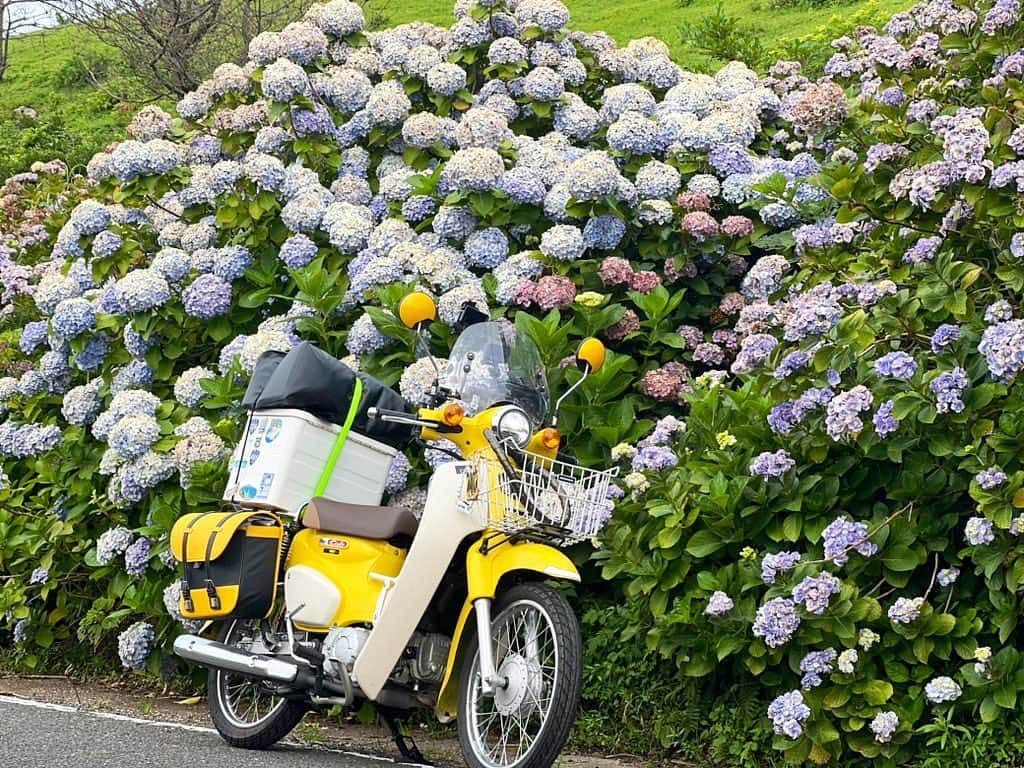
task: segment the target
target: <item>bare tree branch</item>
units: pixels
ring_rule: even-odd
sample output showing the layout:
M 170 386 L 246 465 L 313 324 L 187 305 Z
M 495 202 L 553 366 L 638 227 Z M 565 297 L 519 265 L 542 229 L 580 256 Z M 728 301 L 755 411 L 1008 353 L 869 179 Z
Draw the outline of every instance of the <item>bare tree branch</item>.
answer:
M 243 61 L 251 38 L 270 27 L 299 16 L 309 4 L 309 0 L 281 4 L 268 14 L 261 0 L 41 0 L 71 21 L 80 25 L 122 54 L 130 71 L 154 97 L 179 96 L 192 90 L 219 64 L 226 61 Z
M 0 81 L 1 83 L 9 65 L 10 43 L 12 38 L 38 28 L 43 20 L 44 14 L 39 13 L 39 4 L 28 0 L 0 0 Z

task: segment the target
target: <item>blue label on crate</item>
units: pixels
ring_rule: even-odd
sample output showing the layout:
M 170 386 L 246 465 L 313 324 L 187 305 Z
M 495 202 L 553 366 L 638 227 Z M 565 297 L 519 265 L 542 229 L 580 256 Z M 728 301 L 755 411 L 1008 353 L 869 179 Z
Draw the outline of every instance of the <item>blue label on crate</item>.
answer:
M 283 425 L 283 420 L 279 418 L 275 418 L 270 421 L 266 431 L 265 440 L 268 445 L 280 436 Z
M 255 464 L 260 456 L 260 452 L 257 450 L 253 450 L 249 457 L 249 464 Z
M 273 473 L 263 473 L 259 491 L 256 498 L 260 499 L 264 499 L 268 498 L 273 483 L 274 475 Z
M 249 485 L 244 485 L 239 491 L 239 495 L 246 499 L 251 499 L 255 498 L 257 493 L 257 489 L 253 486 Z

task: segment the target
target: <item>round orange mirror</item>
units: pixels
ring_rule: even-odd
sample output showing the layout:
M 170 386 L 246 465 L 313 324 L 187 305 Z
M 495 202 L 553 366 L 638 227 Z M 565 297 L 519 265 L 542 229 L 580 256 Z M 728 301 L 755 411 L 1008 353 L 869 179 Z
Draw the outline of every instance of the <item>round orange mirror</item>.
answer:
M 597 339 L 592 337 L 584 340 L 580 345 L 576 354 L 576 361 L 579 368 L 588 369 L 590 373 L 595 373 L 601 369 L 605 361 L 606 353 L 606 349 L 603 343 Z
M 403 298 L 399 306 L 399 316 L 404 325 L 411 329 L 418 329 L 423 325 L 434 321 L 437 317 L 437 311 L 435 301 L 428 295 L 421 292 L 414 292 Z

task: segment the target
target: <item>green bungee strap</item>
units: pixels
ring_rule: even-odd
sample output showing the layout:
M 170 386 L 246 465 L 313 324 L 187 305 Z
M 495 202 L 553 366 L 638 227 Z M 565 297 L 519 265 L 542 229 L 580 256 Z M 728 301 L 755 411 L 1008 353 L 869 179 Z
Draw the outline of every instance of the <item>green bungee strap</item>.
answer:
M 344 423 L 336 439 L 314 492 L 314 497 L 322 496 L 326 490 L 347 439 L 361 403 L 363 386 L 361 380 L 357 376 L 354 388 L 352 401 Z

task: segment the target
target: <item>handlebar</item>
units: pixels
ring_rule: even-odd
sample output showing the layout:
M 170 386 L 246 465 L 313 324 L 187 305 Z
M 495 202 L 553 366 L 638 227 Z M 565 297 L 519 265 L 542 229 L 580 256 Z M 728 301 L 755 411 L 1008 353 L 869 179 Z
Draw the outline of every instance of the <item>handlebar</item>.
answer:
M 414 415 L 405 412 L 372 407 L 367 410 L 367 415 L 369 419 L 420 427 L 437 428 L 438 422 L 421 419 Z

